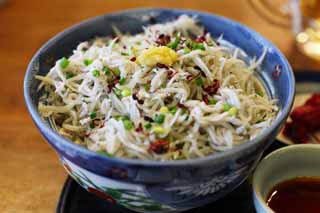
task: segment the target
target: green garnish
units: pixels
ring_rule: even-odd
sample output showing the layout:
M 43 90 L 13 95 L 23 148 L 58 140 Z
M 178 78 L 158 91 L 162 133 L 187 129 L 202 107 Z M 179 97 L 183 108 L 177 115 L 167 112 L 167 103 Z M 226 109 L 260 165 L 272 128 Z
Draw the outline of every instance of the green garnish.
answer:
M 88 66 L 93 63 L 93 60 L 89 59 L 86 59 L 82 62 L 87 66 Z
M 103 71 L 105 75 L 111 74 L 110 73 L 110 69 L 107 67 L 103 67 Z
M 215 105 L 217 102 L 218 101 L 213 98 L 212 98 L 210 99 L 209 100 L 209 105 Z
M 195 79 L 195 81 L 198 86 L 202 86 L 204 83 L 202 77 L 199 77 Z
M 119 83 L 120 85 L 124 85 L 124 84 L 126 80 L 126 78 L 122 77 L 124 78 L 120 78 Z
M 116 96 L 120 97 L 123 95 L 121 93 L 123 92 L 119 89 L 118 88 L 114 88 L 113 90 L 116 95 Z
M 70 62 L 67 58 L 63 57 L 60 61 L 60 67 L 63 69 L 67 68 Z
M 205 50 L 205 47 L 203 43 L 199 43 L 195 42 L 190 39 L 189 38 L 186 42 L 186 46 L 192 49 L 193 50 L 197 50 L 197 49 L 201 50 Z
M 95 127 L 92 121 L 89 125 L 90 128 L 93 129 Z
M 121 55 L 124 56 L 129 56 L 129 54 L 124 52 L 121 52 Z
M 180 36 L 181 35 L 177 34 L 174 41 L 169 43 L 167 46 L 170 48 L 175 50 L 177 48 L 180 41 Z
M 162 113 L 166 113 L 170 111 L 169 110 L 168 107 L 164 106 L 163 105 L 160 109 L 161 114 Z
M 122 97 L 126 97 L 131 95 L 131 91 L 128 89 L 126 88 L 122 90 L 121 93 Z
M 121 73 L 119 68 L 115 68 L 113 71 L 114 75 L 119 76 L 120 76 L 120 72 Z
M 175 114 L 177 111 L 177 107 L 175 106 L 173 107 L 171 107 L 169 111 L 170 111 L 171 114 Z
M 187 47 L 185 47 L 184 50 L 184 54 L 187 54 L 191 52 L 191 50 Z
M 159 124 L 162 124 L 163 123 L 165 119 L 165 115 L 163 114 L 159 114 L 155 116 L 154 121 Z
M 134 126 L 133 122 L 129 120 L 125 119 L 126 120 L 122 120 L 124 126 L 126 130 L 131 130 Z
M 225 112 L 229 110 L 231 107 L 228 103 L 224 103 L 223 105 L 223 109 Z
M 89 116 L 90 116 L 91 119 L 95 119 L 97 114 L 95 113 L 97 112 L 91 112 Z
M 238 110 L 237 108 L 233 107 L 231 107 L 228 111 L 229 115 L 234 116 L 237 114 Z
M 99 77 L 100 75 L 100 71 L 96 69 L 92 71 L 93 76 L 95 77 Z
M 68 73 L 70 72 L 66 73 L 66 79 L 69 79 L 75 76 L 74 75 L 73 73 Z
M 194 47 L 194 49 L 205 50 L 205 48 L 204 44 L 200 43 L 197 43 Z
M 144 126 L 145 129 L 150 129 L 152 126 L 152 124 L 148 122 L 149 123 L 145 123 Z
M 100 151 L 96 151 L 96 153 L 110 157 L 113 157 L 113 155 L 103 150 L 98 150 Z
M 150 86 L 151 88 L 150 84 L 145 84 L 144 87 L 145 91 L 149 92 L 150 90 Z
M 152 127 L 154 128 L 152 129 L 154 133 L 159 134 L 164 134 L 166 132 L 164 128 L 159 126 L 154 126 L 156 127 Z

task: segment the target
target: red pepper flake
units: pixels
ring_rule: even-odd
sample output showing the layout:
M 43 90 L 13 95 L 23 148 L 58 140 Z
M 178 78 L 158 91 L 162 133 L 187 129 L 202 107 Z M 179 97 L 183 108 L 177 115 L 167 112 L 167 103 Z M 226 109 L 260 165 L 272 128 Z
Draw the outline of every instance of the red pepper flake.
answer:
M 183 104 L 180 103 L 180 101 L 177 105 L 177 107 L 181 108 L 185 108 L 187 107 Z
M 171 39 L 169 35 L 160 34 L 156 41 L 155 42 L 160 45 L 163 46 L 167 45 L 170 41 L 170 39 Z
M 212 84 L 212 85 L 205 87 L 203 87 L 203 90 L 209 94 L 215 94 L 218 90 L 220 86 L 220 81 L 216 79 L 215 79 Z
M 135 129 L 136 132 L 142 132 L 143 128 L 142 129 L 142 124 L 140 123 L 138 128 Z
M 207 95 L 204 95 L 203 98 L 203 100 L 207 106 L 209 104 L 209 100 Z
M 156 141 L 150 144 L 149 149 L 151 151 L 157 154 L 162 154 L 166 153 L 169 149 L 169 145 L 168 141 L 163 140 L 160 140 Z
M 189 75 L 186 77 L 187 81 L 192 81 L 193 79 L 193 75 Z
M 280 65 L 276 65 L 274 68 L 274 69 L 272 73 L 272 77 L 275 81 L 276 80 L 280 77 L 281 73 L 282 66 Z
M 166 65 L 161 63 L 157 63 L 156 66 L 159 68 L 164 68 L 168 69 L 169 67 Z
M 117 79 L 114 79 L 113 83 L 114 81 L 114 85 L 119 83 L 119 78 L 115 78 Z
M 206 39 L 204 35 L 200 35 L 202 36 L 198 36 L 195 41 L 199 43 L 201 43 L 205 41 L 206 41 Z
M 130 61 L 135 62 L 136 61 L 136 57 L 132 57 L 130 60 Z

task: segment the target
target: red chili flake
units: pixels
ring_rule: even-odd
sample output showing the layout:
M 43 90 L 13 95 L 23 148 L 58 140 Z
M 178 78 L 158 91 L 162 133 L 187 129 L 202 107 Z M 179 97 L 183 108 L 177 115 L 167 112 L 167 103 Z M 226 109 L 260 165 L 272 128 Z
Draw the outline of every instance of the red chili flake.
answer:
M 163 140 L 159 140 L 157 141 L 156 141 L 150 144 L 149 149 L 151 151 L 152 151 L 157 154 L 162 154 L 166 153 L 169 149 L 169 145 L 168 141 Z
M 183 104 L 179 103 L 178 102 L 177 107 L 181 108 L 185 108 L 187 107 Z
M 280 77 L 281 73 L 282 66 L 280 65 L 276 65 L 274 68 L 274 69 L 272 73 L 272 77 L 275 81 L 276 80 Z
M 220 81 L 216 79 L 215 79 L 212 84 L 212 85 L 205 87 L 203 87 L 203 90 L 208 93 L 211 94 L 215 94 L 218 90 L 220 86 Z
M 129 60 L 133 62 L 136 61 L 136 57 L 133 57 Z
M 115 85 L 119 83 L 119 78 L 117 77 L 118 78 L 114 79 L 113 84 L 114 82 L 114 86 Z
M 168 73 L 168 79 L 170 79 L 175 75 L 177 74 L 177 71 L 173 70 L 169 70 Z
M 202 36 L 198 36 L 195 41 L 199 43 L 201 43 L 205 41 L 206 41 L 206 39 L 204 35 L 200 35 Z
M 143 130 L 142 125 L 140 122 L 138 129 L 137 127 L 135 130 L 137 132 L 141 132 Z
M 189 81 L 193 80 L 193 75 L 189 75 L 185 78 Z
M 169 35 L 160 34 L 156 41 L 156 43 L 162 46 L 166 45 L 170 42 L 170 38 L 171 39 Z
M 123 45 L 123 49 L 127 49 L 126 45 Z
M 203 101 L 206 102 L 204 103 L 208 105 L 209 104 L 209 100 L 207 95 L 204 95 L 203 97 Z
M 164 68 L 168 69 L 169 67 L 166 65 L 161 63 L 157 63 L 156 66 L 159 68 Z

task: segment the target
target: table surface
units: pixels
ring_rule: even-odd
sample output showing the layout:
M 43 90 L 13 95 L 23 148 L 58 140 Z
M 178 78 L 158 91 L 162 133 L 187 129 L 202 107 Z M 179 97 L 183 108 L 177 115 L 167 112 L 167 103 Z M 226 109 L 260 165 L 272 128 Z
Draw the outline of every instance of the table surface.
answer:
M 320 70 L 320 64 L 305 57 L 298 52 L 294 45 L 294 38 L 290 30 L 277 27 L 268 23 L 252 10 L 247 0 L 240 0 L 236 1 L 230 0 L 186 0 L 182 1 L 162 0 L 123 0 L 119 1 L 95 0 L 88 1 L 80 0 L 57 0 L 53 1 L 45 0 L 7 0 L 6 4 L 0 7 L 0 57 L 1 71 L 4 75 L 0 80 L 0 166 L 1 170 L 0 177 L 0 212 L 53 212 L 55 208 L 61 188 L 66 177 L 66 173 L 59 164 L 57 156 L 40 135 L 33 124 L 25 107 L 22 88 L 24 75 L 27 65 L 32 56 L 39 47 L 50 38 L 67 27 L 87 18 L 114 11 L 138 7 L 167 7 L 184 8 L 207 11 L 234 19 L 254 29 L 266 37 L 279 47 L 289 60 L 294 69 L 307 69 Z

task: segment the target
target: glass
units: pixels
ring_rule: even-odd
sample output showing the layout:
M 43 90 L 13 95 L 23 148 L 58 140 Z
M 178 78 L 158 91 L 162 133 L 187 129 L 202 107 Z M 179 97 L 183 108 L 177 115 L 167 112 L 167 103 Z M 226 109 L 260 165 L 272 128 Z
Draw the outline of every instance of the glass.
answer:
M 250 4 L 258 13 L 260 15 L 268 21 L 273 24 L 282 27 L 291 28 L 295 35 L 297 45 L 301 52 L 308 56 L 317 60 L 320 60 L 320 0 L 289 0 L 285 1 L 273 0 L 249 0 Z

